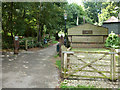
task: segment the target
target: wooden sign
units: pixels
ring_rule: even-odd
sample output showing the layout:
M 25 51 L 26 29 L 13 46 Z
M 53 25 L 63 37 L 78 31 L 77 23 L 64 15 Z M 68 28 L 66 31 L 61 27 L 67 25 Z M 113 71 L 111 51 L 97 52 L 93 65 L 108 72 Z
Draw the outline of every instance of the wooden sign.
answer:
M 92 34 L 93 33 L 92 30 L 84 30 L 83 29 L 82 34 Z

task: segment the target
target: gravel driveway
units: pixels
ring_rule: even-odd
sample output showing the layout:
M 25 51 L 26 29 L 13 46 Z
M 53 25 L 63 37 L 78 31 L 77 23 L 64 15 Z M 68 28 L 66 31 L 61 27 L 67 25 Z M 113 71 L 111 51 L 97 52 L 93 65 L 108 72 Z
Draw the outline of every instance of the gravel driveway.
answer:
M 58 86 L 59 77 L 58 72 L 53 62 L 52 58 L 55 54 L 56 53 L 55 48 L 56 50 L 56 45 L 54 45 L 47 48 L 41 50 L 33 51 L 27 51 L 21 52 L 18 56 L 14 56 L 14 60 L 13 58 L 6 57 L 2 58 L 2 88 L 56 88 L 54 87 Z

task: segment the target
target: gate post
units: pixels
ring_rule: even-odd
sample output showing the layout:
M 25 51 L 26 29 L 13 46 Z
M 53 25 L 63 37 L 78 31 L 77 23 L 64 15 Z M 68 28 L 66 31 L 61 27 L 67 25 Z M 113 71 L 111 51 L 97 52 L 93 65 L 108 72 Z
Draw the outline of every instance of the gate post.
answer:
M 28 40 L 25 40 L 25 49 L 27 52 L 28 46 L 27 43 L 28 45 Z
M 68 65 L 68 57 L 67 59 L 68 55 L 71 55 L 75 53 L 71 51 L 62 51 L 62 61 L 61 62 L 62 66 L 61 64 L 63 71 L 61 71 L 65 74 L 63 76 L 65 79 L 67 74 L 65 73 L 67 73 Z
M 114 49 L 113 60 L 113 80 L 116 80 L 116 61 L 115 54 L 116 54 Z
M 63 62 L 64 64 L 63 68 L 64 66 L 64 79 L 66 77 L 67 65 L 67 53 L 64 53 L 64 62 Z
M 63 65 L 64 67 L 64 62 L 63 64 L 64 60 L 64 53 L 61 53 L 61 78 L 63 78 L 63 73 L 64 69 Z
M 61 54 L 62 50 L 61 52 L 61 47 L 64 43 L 64 39 L 62 35 L 59 40 L 60 44 L 59 42 L 59 55 L 61 58 Z
M 67 52 L 66 54 L 64 50 L 62 53 L 61 51 L 61 77 L 64 78 L 66 77 L 67 64 Z
M 110 52 L 111 56 L 110 67 L 110 80 L 114 79 L 113 78 L 112 76 L 113 72 L 112 70 L 113 64 L 113 56 L 112 52 Z
M 111 56 L 111 60 L 110 71 L 110 79 L 113 81 L 117 80 L 116 79 L 116 61 L 115 56 L 116 52 L 115 54 L 114 50 L 113 48 L 111 53 L 110 51 Z

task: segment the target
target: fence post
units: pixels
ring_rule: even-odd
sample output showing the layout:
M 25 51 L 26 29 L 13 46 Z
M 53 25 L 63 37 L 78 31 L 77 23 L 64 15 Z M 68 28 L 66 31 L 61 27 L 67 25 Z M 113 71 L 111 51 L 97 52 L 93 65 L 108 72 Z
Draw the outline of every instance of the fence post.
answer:
M 112 70 L 113 66 L 113 58 L 112 49 L 110 53 L 111 54 L 111 58 L 110 65 L 110 80 L 114 79 L 113 78 L 113 74 L 112 76 L 113 72 L 113 68 Z
M 63 64 L 64 61 L 64 53 L 61 53 L 61 78 L 63 78 L 63 74 L 64 68 L 63 69 L 64 63 Z
M 116 62 L 114 49 L 110 50 L 112 51 L 111 54 L 111 59 L 110 72 L 110 77 L 112 81 L 116 80 Z
M 28 44 L 27 46 L 28 40 L 25 40 L 25 50 L 29 49 L 28 48 Z
M 114 50 L 113 59 L 113 80 L 116 80 L 116 60 L 115 56 L 115 52 Z
M 61 51 L 62 53 L 61 46 L 64 45 L 64 39 L 62 35 L 59 40 L 60 44 L 59 42 L 59 55 L 61 58 Z
M 120 51 L 118 51 L 118 65 L 120 62 Z M 118 73 L 118 80 L 120 83 L 120 73 Z M 118 70 L 120 70 L 119 68 Z M 119 83 L 119 85 L 120 85 L 120 84 Z
M 66 77 L 67 65 L 67 53 L 64 53 L 64 79 Z
M 63 77 L 66 78 L 67 74 L 66 74 L 68 71 L 68 57 L 69 55 L 73 55 L 75 53 L 71 51 L 62 51 L 62 58 L 63 56 L 62 60 L 62 64 L 61 62 L 63 69 L 63 73 L 64 73 Z

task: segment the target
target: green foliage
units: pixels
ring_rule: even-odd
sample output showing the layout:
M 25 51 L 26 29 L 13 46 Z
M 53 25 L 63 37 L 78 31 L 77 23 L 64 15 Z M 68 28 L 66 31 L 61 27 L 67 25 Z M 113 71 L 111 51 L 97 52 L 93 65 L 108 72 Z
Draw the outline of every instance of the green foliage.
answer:
M 51 44 L 56 44 L 58 41 L 53 40 L 55 39 L 55 37 L 51 37 L 51 42 L 46 44 L 43 43 L 45 42 L 39 42 L 38 43 L 37 38 L 29 37 L 25 37 L 23 38 L 22 38 L 19 40 L 20 48 L 23 49 L 25 48 L 25 43 L 27 39 L 28 43 L 27 41 L 28 48 L 40 47 L 41 48 L 47 47 Z M 8 45 L 8 44 L 7 43 L 7 45 Z
M 114 33 L 112 31 L 107 38 L 105 44 L 106 47 L 113 48 L 120 48 L 120 38 L 118 37 L 119 36 Z
M 25 48 L 25 41 L 28 40 L 27 44 L 28 46 L 28 48 L 41 47 L 43 47 L 43 44 L 42 43 L 37 41 L 37 38 L 29 37 L 28 38 L 24 38 L 20 39 L 19 44 L 20 44 L 20 48 Z
M 36 47 L 43 47 L 43 44 L 41 42 L 37 42 L 36 44 L 35 42 Z
M 119 3 L 112 1 L 114 2 L 105 2 L 107 3 L 103 2 L 102 4 L 102 8 L 103 7 L 101 11 L 101 12 L 103 12 L 98 14 L 99 20 L 99 25 L 102 25 L 104 21 L 105 21 L 111 17 L 112 16 L 118 17 L 118 13 L 120 12 L 120 7 L 119 9 L 120 5 L 120 2 L 117 2 Z
M 102 25 L 103 22 L 108 19 L 112 16 L 118 17 L 118 13 L 120 12 L 120 7 L 119 9 L 120 5 L 120 2 L 113 2 L 115 1 L 109 2 L 109 0 L 106 0 L 106 2 L 84 2 L 83 4 L 86 12 L 88 16 L 92 21 L 94 23 L 100 25 Z
M 101 13 L 102 3 L 103 2 L 84 2 L 83 5 L 84 3 L 84 7 L 86 12 L 88 16 L 91 20 L 93 23 L 98 22 L 98 13 Z
M 49 46 L 49 44 L 44 44 L 42 47 L 44 48 Z
M 53 36 L 52 35 L 50 39 L 52 40 L 55 40 L 55 37 Z
M 12 44 L 9 42 L 7 42 L 3 41 L 2 44 L 2 49 L 11 49 L 9 48 L 13 49 L 13 44 Z
M 11 37 L 14 37 L 14 35 L 30 37 L 36 37 L 38 33 L 38 30 L 40 30 L 40 34 L 42 38 L 40 38 L 42 41 L 43 35 L 43 33 L 52 35 L 54 34 L 56 30 L 60 30 L 61 27 L 63 27 L 63 21 L 64 23 L 63 14 L 63 9 L 65 5 L 64 3 L 58 3 L 46 2 L 48 3 L 42 2 L 3 2 L 2 5 L 2 23 L 3 29 L 2 27 L 2 32 L 6 35 L 9 33 L 11 33 Z M 5 36 L 6 39 L 7 36 Z
M 119 12 L 119 8 L 116 8 L 117 6 L 119 7 L 120 4 L 115 2 L 103 3 L 101 2 L 95 3 L 97 2 L 88 2 L 84 3 L 84 7 L 83 7 L 80 5 L 75 4 L 75 3 L 69 4 L 66 2 L 64 3 L 52 2 L 13 2 L 3 2 L 2 5 L 2 28 L 3 42 L 4 40 L 3 46 L 4 48 L 4 45 L 8 45 L 11 44 L 10 46 L 12 47 L 13 42 L 13 38 L 15 35 L 29 37 L 39 37 L 41 42 L 41 45 L 40 44 L 38 45 L 38 43 L 33 45 L 34 46 L 40 46 L 43 45 L 43 39 L 45 38 L 48 40 L 52 40 L 55 38 L 53 37 L 56 32 L 56 31 L 65 30 L 65 23 L 64 16 L 63 16 L 65 9 L 67 12 L 67 17 L 66 24 L 66 28 L 70 28 L 71 27 L 76 26 L 77 18 L 77 16 L 79 20 L 79 24 L 82 24 L 83 22 L 83 16 L 85 17 L 85 21 L 90 23 L 94 23 L 97 22 L 98 24 L 98 16 L 99 18 L 99 24 L 101 24 L 104 20 L 108 19 L 111 15 L 117 16 L 118 12 Z M 8 40 L 12 38 L 12 40 L 8 43 L 6 39 L 5 41 L 5 38 L 8 39 Z M 30 47 L 32 47 L 31 42 L 29 44 Z M 8 33 L 9 35 L 11 37 L 8 37 Z M 23 42 L 20 43 L 23 44 Z M 102 14 L 101 12 L 102 9 Z M 99 12 L 99 16 L 98 14 Z
M 61 60 L 56 60 L 56 65 L 59 70 L 61 70 Z
M 9 36 L 4 37 L 4 34 L 2 37 L 2 49 L 11 49 L 9 48 L 13 49 L 13 41 L 11 37 Z
M 82 24 L 83 22 L 83 15 L 85 17 L 85 21 L 91 23 L 92 23 L 91 19 L 87 16 L 87 13 L 86 13 L 81 5 L 77 5 L 76 3 L 73 3 L 69 5 L 65 5 L 67 6 L 65 7 L 68 15 L 67 18 L 68 18 L 67 21 L 67 28 L 71 27 L 76 26 L 77 18 L 77 16 L 79 20 L 79 24 Z
M 52 44 L 54 44 L 58 43 L 58 41 L 52 41 Z
M 59 55 L 58 54 L 53 57 L 56 58 L 59 56 Z

